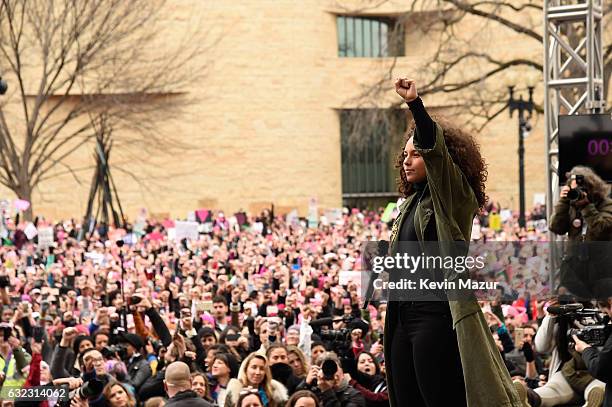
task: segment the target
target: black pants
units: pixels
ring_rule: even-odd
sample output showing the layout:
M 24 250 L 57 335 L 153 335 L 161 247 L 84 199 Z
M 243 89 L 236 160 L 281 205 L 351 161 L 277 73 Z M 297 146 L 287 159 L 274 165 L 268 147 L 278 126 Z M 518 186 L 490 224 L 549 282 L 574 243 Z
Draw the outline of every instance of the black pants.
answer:
M 456 335 L 452 327 L 452 319 L 448 303 L 444 302 L 405 302 L 400 304 L 398 328 L 393 335 L 390 355 L 393 361 L 393 387 L 398 406 L 422 407 L 435 407 L 450 406 L 457 407 L 466 406 L 465 389 L 461 364 Z

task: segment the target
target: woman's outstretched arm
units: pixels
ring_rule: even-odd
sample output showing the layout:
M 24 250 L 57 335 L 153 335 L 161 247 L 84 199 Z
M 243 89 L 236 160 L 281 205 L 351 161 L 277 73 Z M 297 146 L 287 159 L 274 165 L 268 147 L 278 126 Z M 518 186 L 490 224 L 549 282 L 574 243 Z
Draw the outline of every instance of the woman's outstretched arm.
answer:
M 435 125 L 425 108 L 422 100 L 418 95 L 415 81 L 410 79 L 397 79 L 395 83 L 396 92 L 404 98 L 413 116 L 416 126 L 417 133 L 416 131 L 415 137 L 419 144 L 424 148 L 430 149 L 434 147 L 436 134 L 435 133 Z
M 435 125 L 425 108 L 421 98 L 418 97 L 412 101 L 407 103 L 412 114 L 416 125 L 416 131 L 414 136 L 417 142 L 422 148 L 429 149 L 433 148 L 435 144 Z

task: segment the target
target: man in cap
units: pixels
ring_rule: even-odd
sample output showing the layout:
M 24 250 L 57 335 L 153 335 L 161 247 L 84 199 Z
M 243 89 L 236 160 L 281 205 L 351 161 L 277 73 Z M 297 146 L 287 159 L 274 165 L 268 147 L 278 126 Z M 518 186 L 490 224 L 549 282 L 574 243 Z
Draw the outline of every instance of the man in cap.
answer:
M 169 399 L 165 406 L 170 407 L 178 406 L 183 407 L 212 407 L 212 404 L 206 401 L 193 391 L 189 367 L 183 362 L 178 361 L 172 363 L 166 368 L 164 382 L 164 387 L 168 395 Z
M 141 352 L 144 346 L 144 342 L 140 336 L 130 333 L 126 333 L 120 338 L 120 342 L 126 344 L 126 350 L 127 360 L 125 361 L 128 369 L 128 375 L 129 383 L 135 388 L 136 392 L 146 380 L 151 376 L 152 372 L 148 362 Z

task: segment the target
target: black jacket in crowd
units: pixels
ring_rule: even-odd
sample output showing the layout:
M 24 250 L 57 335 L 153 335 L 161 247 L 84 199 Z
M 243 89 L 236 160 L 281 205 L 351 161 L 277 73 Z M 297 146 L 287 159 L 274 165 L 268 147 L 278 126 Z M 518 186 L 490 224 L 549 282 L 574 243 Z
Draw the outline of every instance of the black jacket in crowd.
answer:
M 149 363 L 143 355 L 139 355 L 132 358 L 127 366 L 128 372 L 129 383 L 134 387 L 137 393 L 140 388 L 151 375 L 152 373 Z
M 319 388 L 303 381 L 297 388 L 296 391 L 301 390 L 309 390 L 316 394 L 320 401 L 322 407 L 366 407 L 366 402 L 364 397 L 361 392 L 360 392 L 346 382 L 342 383 L 338 389 L 330 389 L 322 393 Z
M 186 390 L 188 391 L 179 392 L 173 397 L 168 400 L 165 405 L 167 407 L 213 407 L 213 405 L 207 401 L 200 397 L 192 390 Z
M 324 392 L 319 392 L 318 395 L 323 407 L 365 407 L 366 403 L 363 395 L 358 390 L 347 384 L 336 390 L 330 389 Z
M 582 356 L 590 374 L 594 377 L 606 383 L 606 395 L 603 407 L 612 407 L 612 336 L 610 334 L 601 351 L 593 347 L 589 347 L 583 351 Z

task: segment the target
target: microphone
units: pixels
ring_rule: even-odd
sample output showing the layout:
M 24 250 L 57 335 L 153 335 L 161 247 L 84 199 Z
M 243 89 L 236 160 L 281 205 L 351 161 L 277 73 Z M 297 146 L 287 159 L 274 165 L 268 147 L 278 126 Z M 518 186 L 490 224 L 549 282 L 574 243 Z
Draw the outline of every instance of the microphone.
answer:
M 376 278 L 376 273 L 371 272 L 370 278 L 368 284 L 364 300 L 365 300 L 362 309 L 367 309 L 370 303 L 371 298 L 373 294 L 374 288 L 374 282 Z M 389 242 L 382 240 L 377 242 L 377 256 L 382 257 L 387 256 L 389 249 Z
M 346 316 L 328 317 L 321 318 L 315 319 L 316 320 L 310 322 L 309 325 L 314 328 L 314 327 L 327 326 L 332 325 L 333 322 L 349 322 L 351 321 L 353 317 L 349 315 L 344 315 Z
M 309 325 L 312 327 L 318 327 L 323 326 L 330 325 L 334 322 L 334 318 L 330 317 L 325 317 L 323 318 L 319 318 L 310 322 Z M 339 322 L 342 319 L 338 319 Z
M 583 305 L 578 303 L 574 304 L 568 304 L 564 305 L 550 306 L 547 308 L 547 312 L 554 315 L 558 315 L 579 311 L 583 309 Z

